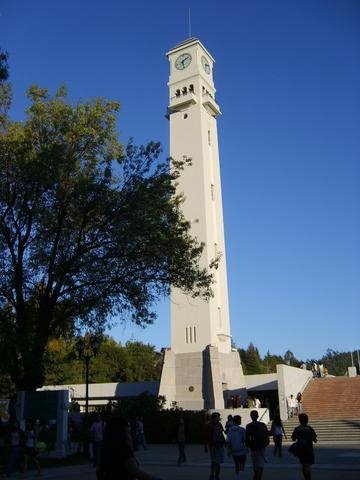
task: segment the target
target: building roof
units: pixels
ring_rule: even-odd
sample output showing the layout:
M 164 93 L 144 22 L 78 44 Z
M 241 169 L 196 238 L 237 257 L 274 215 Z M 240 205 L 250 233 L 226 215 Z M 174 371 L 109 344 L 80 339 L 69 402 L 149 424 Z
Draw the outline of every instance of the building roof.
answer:
M 189 37 L 176 45 L 167 52 L 166 55 L 170 55 L 169 54 L 177 51 L 178 50 L 182 50 L 184 47 L 192 45 L 198 43 L 203 49 L 212 61 L 214 63 L 216 63 L 214 59 L 198 38 L 194 37 Z
M 277 374 L 275 373 L 273 374 L 265 374 L 249 375 L 245 375 L 246 387 L 248 391 L 259 391 L 278 390 L 278 381 Z
M 89 398 L 93 399 L 100 398 L 109 398 L 134 397 L 146 392 L 154 396 L 158 396 L 160 381 L 145 381 L 141 382 L 132 382 L 110 383 L 103 383 L 89 384 Z M 72 399 L 85 398 L 86 384 L 73 384 L 71 385 L 66 385 L 58 386 L 60 385 L 43 386 L 39 391 L 50 390 L 68 390 L 69 394 Z

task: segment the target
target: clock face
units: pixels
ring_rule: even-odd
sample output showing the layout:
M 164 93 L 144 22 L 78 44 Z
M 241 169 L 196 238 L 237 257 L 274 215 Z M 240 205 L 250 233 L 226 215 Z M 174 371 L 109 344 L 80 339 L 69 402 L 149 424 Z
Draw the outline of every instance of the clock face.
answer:
M 210 72 L 210 65 L 208 61 L 205 56 L 202 56 L 201 61 L 204 70 L 208 75 Z
M 183 53 L 177 58 L 175 62 L 175 66 L 178 70 L 182 70 L 189 66 L 191 62 L 192 58 L 190 54 L 188 53 Z

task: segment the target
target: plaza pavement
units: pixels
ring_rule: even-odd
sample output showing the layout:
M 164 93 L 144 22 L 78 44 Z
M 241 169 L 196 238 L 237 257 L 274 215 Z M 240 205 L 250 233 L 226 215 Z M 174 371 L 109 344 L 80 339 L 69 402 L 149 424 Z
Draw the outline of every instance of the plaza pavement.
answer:
M 165 480 L 209 480 L 209 457 L 201 445 L 186 445 L 187 462 L 179 467 L 177 463 L 177 444 L 171 445 L 150 445 L 148 450 L 136 452 L 136 456 L 140 463 L 142 469 Z M 360 480 L 360 444 L 337 444 L 331 443 L 322 445 L 316 445 L 315 449 L 316 463 L 313 467 L 313 480 Z M 268 447 L 266 455 L 268 462 L 265 466 L 263 480 L 302 480 L 301 467 L 295 457 L 288 453 L 288 445 L 283 445 L 283 458 L 273 457 L 273 446 Z M 42 478 L 74 480 L 95 480 L 95 470 L 89 465 L 78 465 L 78 466 L 55 468 L 45 470 Z M 222 466 L 221 475 L 221 480 L 234 480 L 235 476 L 231 457 L 226 457 L 225 462 Z M 252 480 L 252 469 L 250 457 L 248 457 L 245 470 L 245 480 Z M 35 473 L 30 473 L 25 477 L 34 477 Z

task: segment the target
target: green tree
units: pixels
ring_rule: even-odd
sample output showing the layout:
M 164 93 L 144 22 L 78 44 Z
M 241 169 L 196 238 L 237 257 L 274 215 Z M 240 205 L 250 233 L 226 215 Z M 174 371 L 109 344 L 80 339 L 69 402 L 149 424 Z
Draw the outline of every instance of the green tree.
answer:
M 154 346 L 144 344 L 140 342 L 128 342 L 123 346 L 110 337 L 104 337 L 97 355 L 91 359 L 89 377 L 91 383 L 122 382 L 160 380 L 162 361 L 162 355 L 156 351 Z M 45 351 L 44 360 L 45 385 L 59 385 L 83 383 L 85 374 L 84 361 L 78 357 L 75 341 L 71 339 L 57 338 L 49 341 Z
M 93 383 L 112 382 L 121 382 L 126 381 L 126 371 L 128 363 L 127 355 L 125 349 L 113 339 L 107 336 L 100 346 L 98 355 L 91 361 L 90 378 Z
M 254 346 L 252 342 L 251 342 L 246 350 L 240 350 L 240 357 L 242 361 L 243 368 L 245 373 L 249 375 L 254 374 L 258 374 L 265 373 L 265 371 L 258 349 Z
M 328 369 L 328 373 L 332 375 L 341 376 L 345 375 L 347 372 L 347 368 L 352 365 L 351 353 L 350 351 L 346 352 L 342 352 L 330 349 L 327 349 L 326 353 L 320 359 L 315 362 L 319 364 L 321 363 Z M 353 359 L 357 365 L 357 357 L 356 352 L 353 352 Z M 312 364 L 316 360 L 311 360 Z
M 30 104 L 25 122 L 13 122 L 7 116 L 3 118 L 0 140 L 0 314 L 13 341 L 6 343 L 11 378 L 18 389 L 34 389 L 44 384 L 43 358 L 49 340 L 77 328 L 102 329 L 111 317 L 144 325 L 155 321 L 154 306 L 159 296 L 169 294 L 171 284 L 192 296 L 200 296 L 206 300 L 212 295 L 212 270 L 217 264 L 217 258 L 206 268 L 200 268 L 199 261 L 203 248 L 190 234 L 190 225 L 181 212 L 182 196 L 176 194 L 176 181 L 185 165 L 173 159 L 171 170 L 167 162 L 159 162 L 160 144 L 152 142 L 143 147 L 136 147 L 131 143 L 125 148 L 119 143 L 116 128 L 116 116 L 119 109 L 118 103 L 102 99 L 70 104 L 62 87 L 52 99 L 45 88 L 31 87 L 28 93 Z
M 162 361 L 162 355 L 155 351 L 155 347 L 148 344 L 144 344 L 141 342 L 127 342 L 124 349 L 126 353 L 126 357 L 128 361 L 125 373 L 126 381 L 138 381 L 159 380 L 161 375 Z
M 77 358 L 74 341 L 70 340 L 70 341 L 60 337 L 61 338 L 51 339 L 48 343 L 45 350 L 43 364 L 44 362 L 44 383 L 47 385 L 59 385 L 83 383 L 84 381 L 84 376 L 82 370 L 82 362 Z
M 287 365 L 292 366 L 299 366 L 299 362 L 294 355 L 290 350 L 287 350 L 284 355 L 284 361 Z
M 272 354 L 271 354 L 269 350 L 263 360 L 263 365 L 266 373 L 276 373 L 276 365 L 281 364 L 285 363 L 284 362 L 281 356 Z

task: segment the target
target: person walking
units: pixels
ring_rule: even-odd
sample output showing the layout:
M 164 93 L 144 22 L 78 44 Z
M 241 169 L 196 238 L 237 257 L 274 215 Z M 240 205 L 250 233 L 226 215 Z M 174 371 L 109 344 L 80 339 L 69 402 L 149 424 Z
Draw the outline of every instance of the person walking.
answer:
M 224 430 L 220 422 L 220 413 L 214 411 L 211 415 L 211 419 L 207 426 L 206 437 L 206 441 L 210 455 L 211 462 L 210 469 L 210 480 L 218 480 L 219 478 L 221 465 L 224 461 L 224 447 L 226 443 L 224 436 Z
M 240 480 L 244 479 L 244 470 L 246 459 L 246 436 L 245 429 L 239 425 L 241 425 L 241 416 L 235 415 L 233 419 L 233 425 L 229 429 L 227 436 L 227 444 L 229 453 L 232 455 L 234 462 L 235 466 L 235 470 L 236 480 Z
M 103 436 L 106 424 L 102 419 L 99 413 L 90 428 L 90 432 L 92 437 L 93 451 L 93 466 L 96 467 L 98 466 L 100 459 L 100 453 L 102 446 L 103 440 Z
M 140 444 L 142 446 L 144 450 L 147 450 L 148 448 L 146 441 L 144 430 L 143 420 L 141 417 L 137 417 L 136 420 L 137 441 L 137 447 L 139 448 Z
M 292 440 L 296 442 L 295 446 L 295 450 L 294 454 L 298 457 L 300 462 L 302 465 L 302 469 L 303 475 L 305 480 L 311 480 L 311 465 L 315 463 L 314 451 L 313 446 L 313 442 L 317 443 L 317 436 L 313 428 L 308 425 L 308 415 L 302 412 L 299 416 L 299 421 L 300 425 L 295 428 L 292 434 Z
M 299 391 L 296 397 L 297 407 L 297 413 L 299 416 L 302 412 L 302 393 L 300 392 Z
M 122 417 L 112 417 L 108 422 L 105 429 L 104 434 L 103 446 L 98 467 L 96 472 L 98 480 L 115 480 L 119 479 L 124 480 L 162 480 L 140 469 L 133 453 L 130 429 L 130 425 L 126 418 Z
M 24 473 L 26 473 L 29 461 L 30 458 L 37 468 L 37 472 L 40 477 L 41 473 L 41 468 L 40 463 L 38 459 L 38 452 L 36 448 L 36 437 L 33 422 L 30 420 L 26 422 L 25 433 L 25 439 L 24 462 Z
M 293 418 L 295 414 L 296 406 L 296 402 L 294 397 L 293 394 L 291 394 L 287 401 L 288 405 L 288 418 Z
M 254 474 L 253 480 L 261 480 L 265 463 L 266 462 L 265 453 L 266 448 L 269 443 L 269 433 L 266 426 L 263 422 L 258 421 L 258 410 L 251 410 L 250 414 L 252 422 L 246 425 L 246 446 L 250 449 L 253 466 Z
M 255 396 L 254 399 L 254 408 L 261 408 L 261 403 L 259 399 Z
M 184 419 L 180 417 L 179 422 L 177 436 L 179 455 L 177 464 L 180 465 L 185 462 L 186 462 L 185 447 L 185 443 L 186 439 L 185 434 L 185 428 Z
M 10 447 L 10 451 L 6 467 L 6 476 L 9 478 L 16 467 L 19 471 L 19 472 L 23 472 L 23 457 L 25 441 L 25 435 L 24 431 L 20 427 L 19 421 L 15 421 L 10 429 L 9 437 Z
M 232 425 L 233 427 L 234 422 L 233 421 L 233 417 L 230 413 L 230 415 L 228 415 L 226 424 L 225 425 L 225 434 L 227 435 L 229 430 Z
M 275 457 L 278 452 L 278 456 L 281 457 L 282 455 L 282 442 L 283 434 L 286 439 L 286 434 L 279 414 L 275 414 L 273 421 L 272 420 L 271 432 L 273 436 L 274 444 L 274 451 L 273 453 Z

